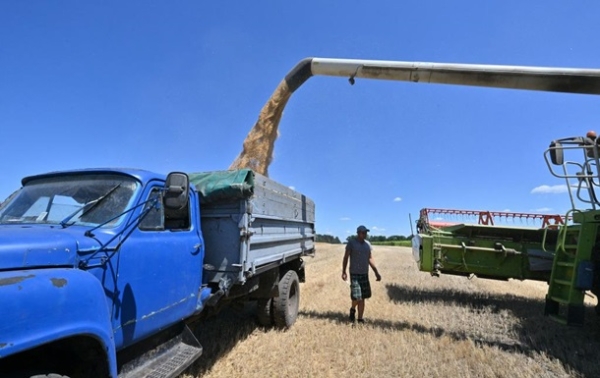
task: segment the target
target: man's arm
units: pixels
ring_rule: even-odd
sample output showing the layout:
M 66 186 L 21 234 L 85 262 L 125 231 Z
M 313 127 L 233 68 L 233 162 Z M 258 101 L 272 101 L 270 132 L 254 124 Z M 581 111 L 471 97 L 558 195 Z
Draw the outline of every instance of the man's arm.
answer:
M 343 278 L 344 282 L 347 278 L 347 275 L 346 270 L 348 262 L 350 251 L 350 250 L 347 245 L 343 259 L 342 280 Z
M 369 259 L 369 264 L 373 270 L 376 276 L 378 282 L 379 281 L 381 280 L 381 276 L 378 271 L 376 267 L 374 259 L 372 255 L 372 253 Z

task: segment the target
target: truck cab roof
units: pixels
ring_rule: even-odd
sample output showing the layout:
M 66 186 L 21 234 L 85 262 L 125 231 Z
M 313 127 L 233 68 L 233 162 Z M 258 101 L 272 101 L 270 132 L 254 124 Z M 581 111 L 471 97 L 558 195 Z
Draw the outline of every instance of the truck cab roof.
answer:
M 55 171 L 24 177 L 21 182 L 23 186 L 31 181 L 42 178 L 48 178 L 58 176 L 78 175 L 87 174 L 100 174 L 104 173 L 117 174 L 121 174 L 133 177 L 140 181 L 143 185 L 151 180 L 165 180 L 166 175 L 141 169 L 131 168 L 88 168 L 84 169 L 79 169 Z

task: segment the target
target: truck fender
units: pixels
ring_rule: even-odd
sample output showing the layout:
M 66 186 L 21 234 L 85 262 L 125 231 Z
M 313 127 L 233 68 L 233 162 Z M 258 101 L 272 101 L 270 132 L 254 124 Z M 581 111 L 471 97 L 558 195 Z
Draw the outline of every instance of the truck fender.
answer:
M 0 359 L 20 353 L 39 346 L 75 336 L 90 337 L 98 341 L 106 355 L 106 363 L 112 378 L 117 376 L 116 354 L 110 320 L 110 313 L 105 293 L 99 281 L 92 275 L 82 270 L 70 268 L 56 268 L 52 269 L 37 269 L 0 272 L 0 302 L 3 308 L 0 312 Z

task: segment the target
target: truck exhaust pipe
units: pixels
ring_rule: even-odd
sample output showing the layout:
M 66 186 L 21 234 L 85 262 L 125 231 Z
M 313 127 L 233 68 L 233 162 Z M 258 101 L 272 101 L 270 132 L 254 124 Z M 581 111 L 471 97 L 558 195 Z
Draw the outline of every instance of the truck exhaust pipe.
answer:
M 417 62 L 315 58 L 307 58 L 302 60 L 289 72 L 263 107 L 256 123 L 244 141 L 242 151 L 231 165 L 230 169 L 250 168 L 268 177 L 268 167 L 271 162 L 274 149 L 274 143 L 278 135 L 278 126 L 286 104 L 293 93 L 312 76 L 318 75 L 347 77 L 351 85 L 359 78 L 402 81 L 418 83 L 447 84 L 499 88 L 600 95 L 600 69 L 557 68 L 547 67 L 465 64 Z

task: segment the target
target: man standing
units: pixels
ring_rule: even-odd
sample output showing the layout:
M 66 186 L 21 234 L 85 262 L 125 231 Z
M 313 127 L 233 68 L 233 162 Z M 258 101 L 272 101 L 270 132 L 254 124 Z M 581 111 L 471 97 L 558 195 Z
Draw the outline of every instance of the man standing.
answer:
M 350 309 L 349 320 L 354 323 L 356 316 L 356 307 L 358 307 L 358 323 L 364 323 L 363 317 L 366 299 L 371 297 L 371 291 L 369 279 L 369 265 L 373 269 L 378 282 L 382 279 L 376 267 L 372 254 L 371 244 L 366 240 L 368 229 L 362 225 L 357 228 L 357 237 L 349 240 L 346 246 L 345 253 L 343 260 L 343 267 L 342 278 L 345 282 L 347 279 L 346 269 L 348 264 L 348 259 L 350 259 L 350 280 L 352 307 Z

